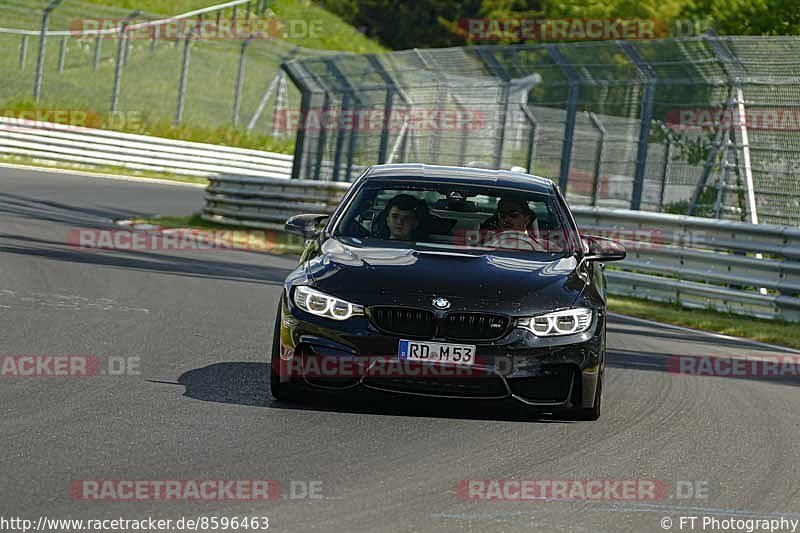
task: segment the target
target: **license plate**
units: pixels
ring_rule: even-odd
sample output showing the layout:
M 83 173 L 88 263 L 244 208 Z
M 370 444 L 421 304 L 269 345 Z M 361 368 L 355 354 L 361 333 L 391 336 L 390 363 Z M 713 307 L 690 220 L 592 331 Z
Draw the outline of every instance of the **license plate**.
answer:
M 398 351 L 399 358 L 402 360 L 407 360 L 429 362 L 443 362 L 466 365 L 473 365 L 475 357 L 475 345 L 465 345 L 449 344 L 430 342 L 423 342 L 411 340 L 400 340 Z

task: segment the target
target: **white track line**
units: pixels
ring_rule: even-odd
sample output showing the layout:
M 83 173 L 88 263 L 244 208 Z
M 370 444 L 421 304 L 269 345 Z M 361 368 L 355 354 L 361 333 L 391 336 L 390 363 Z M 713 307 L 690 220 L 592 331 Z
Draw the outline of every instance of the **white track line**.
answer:
M 205 188 L 207 184 L 184 182 L 165 179 L 136 176 L 119 175 L 67 169 L 14 164 L 6 163 L 0 163 L 0 168 L 7 168 L 25 170 L 45 173 L 68 174 L 72 175 L 123 181 L 140 182 L 179 186 L 186 186 L 196 188 Z

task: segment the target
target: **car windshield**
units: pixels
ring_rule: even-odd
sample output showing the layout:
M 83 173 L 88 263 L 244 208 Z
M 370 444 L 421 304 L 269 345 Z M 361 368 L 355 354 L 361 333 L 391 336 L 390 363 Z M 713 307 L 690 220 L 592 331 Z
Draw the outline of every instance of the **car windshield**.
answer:
M 515 254 L 544 254 L 559 257 L 573 254 L 576 240 L 555 194 L 497 187 L 435 183 L 382 183 L 366 183 L 358 192 L 336 224 L 333 235 L 357 245 L 395 245 L 409 246 L 411 242 L 415 248 L 446 249 L 479 253 L 492 252 Z

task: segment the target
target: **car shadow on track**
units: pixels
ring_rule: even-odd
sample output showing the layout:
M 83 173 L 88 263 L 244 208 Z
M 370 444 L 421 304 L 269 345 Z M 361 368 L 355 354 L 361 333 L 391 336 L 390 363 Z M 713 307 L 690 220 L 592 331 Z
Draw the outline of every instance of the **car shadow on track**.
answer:
M 553 415 L 533 412 L 514 401 L 493 402 L 473 400 L 434 399 L 369 391 L 359 391 L 343 393 L 309 392 L 307 401 L 291 403 L 275 401 L 270 392 L 269 379 L 270 365 L 265 363 L 232 362 L 215 364 L 185 372 L 178 379 L 177 383 L 185 387 L 184 395 L 199 400 L 280 409 L 358 414 L 478 420 L 555 423 L 570 423 Z

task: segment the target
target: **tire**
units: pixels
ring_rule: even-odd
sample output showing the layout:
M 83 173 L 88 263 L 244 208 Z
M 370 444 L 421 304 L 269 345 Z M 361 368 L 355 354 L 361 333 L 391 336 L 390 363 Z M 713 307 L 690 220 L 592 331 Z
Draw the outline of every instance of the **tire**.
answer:
M 273 397 L 278 401 L 289 401 L 296 400 L 298 396 L 297 386 L 291 382 L 281 382 L 279 374 L 280 362 L 280 343 L 282 303 L 279 303 L 275 322 L 271 354 L 270 377 L 270 391 Z

